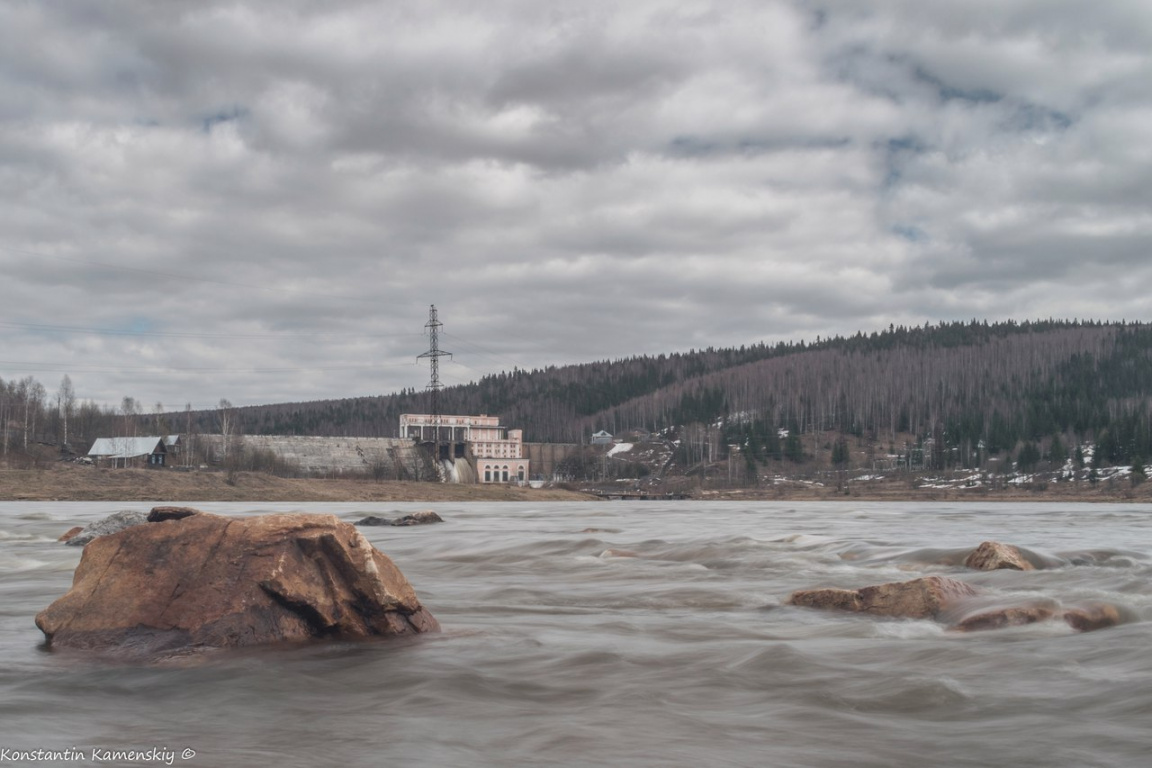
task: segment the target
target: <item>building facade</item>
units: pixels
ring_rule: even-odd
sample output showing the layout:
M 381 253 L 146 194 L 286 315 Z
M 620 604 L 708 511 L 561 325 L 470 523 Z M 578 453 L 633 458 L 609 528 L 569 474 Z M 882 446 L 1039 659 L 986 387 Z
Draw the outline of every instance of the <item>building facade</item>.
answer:
M 524 454 L 522 429 L 507 429 L 499 424 L 499 418 L 483 414 L 478 416 L 458 415 L 402 414 L 400 418 L 400 435 L 421 442 L 459 443 L 465 446 L 465 455 L 469 455 L 475 465 L 477 478 L 480 483 L 526 482 L 529 477 L 529 461 Z

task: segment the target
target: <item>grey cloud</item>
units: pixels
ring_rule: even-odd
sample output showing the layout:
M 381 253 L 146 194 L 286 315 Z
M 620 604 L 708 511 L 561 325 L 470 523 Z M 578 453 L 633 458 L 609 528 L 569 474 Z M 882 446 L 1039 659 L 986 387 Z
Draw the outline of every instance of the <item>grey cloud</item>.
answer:
M 48 2 L 0 7 L 0 131 L 2 304 L 13 322 L 63 325 L 49 308 L 63 304 L 89 328 L 129 328 L 143 322 L 159 333 L 206 333 L 204 338 L 12 331 L 9 359 L 27 362 L 49 388 L 68 365 L 82 397 L 212 405 L 221 395 L 242 403 L 349 396 L 423 385 L 427 372 L 415 364 L 428 305 L 435 302 L 460 349 L 450 373 L 460 381 L 491 370 L 838 333 L 944 318 L 1137 315 L 1148 286 L 1148 129 L 1152 120 L 1152 15 L 1141 2 L 1097 4 L 1076 0 L 978 0 L 974 5 L 908 0 L 702 3 L 691 6 L 658 2 L 333 3 L 247 1 L 189 4 Z M 295 374 L 252 373 L 273 368 L 302 368 Z

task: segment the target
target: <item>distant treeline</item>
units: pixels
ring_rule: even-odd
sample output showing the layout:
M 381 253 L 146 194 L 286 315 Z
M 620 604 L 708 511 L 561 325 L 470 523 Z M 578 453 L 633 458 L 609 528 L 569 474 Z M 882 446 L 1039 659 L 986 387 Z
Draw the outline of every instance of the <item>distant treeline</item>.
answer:
M 165 412 L 161 403 L 155 403 L 150 410 L 133 397 L 124 397 L 118 407 L 100 405 L 91 400 L 81 400 L 77 395 L 70 376 L 64 374 L 56 390 L 50 391 L 32 376 L 0 382 L 0 459 L 9 466 L 20 466 L 41 461 L 57 454 L 84 454 L 96 438 L 141 435 L 161 436 L 184 431 L 191 422 L 190 412 L 176 416 Z M 219 431 L 220 412 L 216 412 L 214 431 Z
M 904 433 L 933 439 L 941 459 L 1015 451 L 1028 442 L 1048 446 L 1056 435 L 1070 452 L 1077 442 L 1100 442 L 1103 459 L 1115 463 L 1151 457 L 1152 327 L 1142 323 L 1050 321 L 988 323 L 973 320 L 915 327 L 891 326 L 886 330 L 854 336 L 713 349 L 502 373 L 440 391 L 442 412 L 499 415 L 505 424 L 524 428 L 526 441 L 583 443 L 597 429 L 616 433 L 637 428 L 654 431 L 697 423 L 722 426 L 733 436 L 757 424 L 766 436 L 782 428 L 798 435 L 829 430 L 885 443 Z M 274 405 L 237 409 L 237 425 L 247 433 L 396 436 L 399 414 L 427 410 L 425 393 L 410 389 L 388 396 Z M 206 431 L 217 416 L 205 411 L 198 415 Z
M 1113 463 L 1152 458 L 1152 327 L 1142 323 L 1056 321 L 987 323 L 973 320 L 915 327 L 890 326 L 887 330 L 853 336 L 687 352 L 501 373 L 440 391 L 442 412 L 498 415 L 506 425 L 523 428 L 528 441 L 582 443 L 595 431 L 661 430 L 695 425 L 722 430 L 725 440 L 748 444 L 767 457 L 804 449 L 777 442 L 781 428 L 796 436 L 831 431 L 884 445 L 908 435 L 932 443 L 936 464 L 969 463 L 989 454 L 1064 451 L 1071 455 L 1079 443 L 1099 443 L 1098 460 Z M 120 412 L 72 403 L 71 435 L 91 438 L 94 430 L 127 430 L 126 417 L 157 431 L 220 432 L 223 415 L 239 433 L 338 436 L 397 436 L 400 413 L 427 411 L 426 393 L 410 389 L 392 395 L 145 416 L 130 397 Z M 43 436 L 62 441 L 66 399 L 28 379 L 0 384 L 0 416 L 6 448 Z

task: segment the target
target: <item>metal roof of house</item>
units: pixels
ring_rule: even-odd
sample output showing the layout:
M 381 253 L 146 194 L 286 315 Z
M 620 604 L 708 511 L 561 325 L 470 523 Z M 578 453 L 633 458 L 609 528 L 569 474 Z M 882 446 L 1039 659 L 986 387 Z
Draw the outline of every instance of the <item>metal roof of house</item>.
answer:
M 162 438 L 155 436 L 150 437 L 126 437 L 100 438 L 95 441 L 89 451 L 87 455 L 98 457 L 124 459 L 150 455 L 157 452 L 158 447 L 163 453 Z

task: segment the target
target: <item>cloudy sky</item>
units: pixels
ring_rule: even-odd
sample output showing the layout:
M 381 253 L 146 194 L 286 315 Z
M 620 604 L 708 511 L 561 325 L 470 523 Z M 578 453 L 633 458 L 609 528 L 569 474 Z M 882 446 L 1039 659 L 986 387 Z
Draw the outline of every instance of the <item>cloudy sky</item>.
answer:
M 0 5 L 0 331 L 0 379 L 34 376 L 52 393 L 67 372 L 81 398 L 116 405 L 124 395 L 170 407 L 251 404 L 385 393 L 427 383 L 427 368 L 417 364 L 430 303 L 441 313 L 444 382 L 461 383 L 504 369 L 881 329 L 893 324 L 976 318 L 1152 318 L 1152 5 L 1145 0 L 645 0 L 335 1 L 199 2 L 11 0 Z

